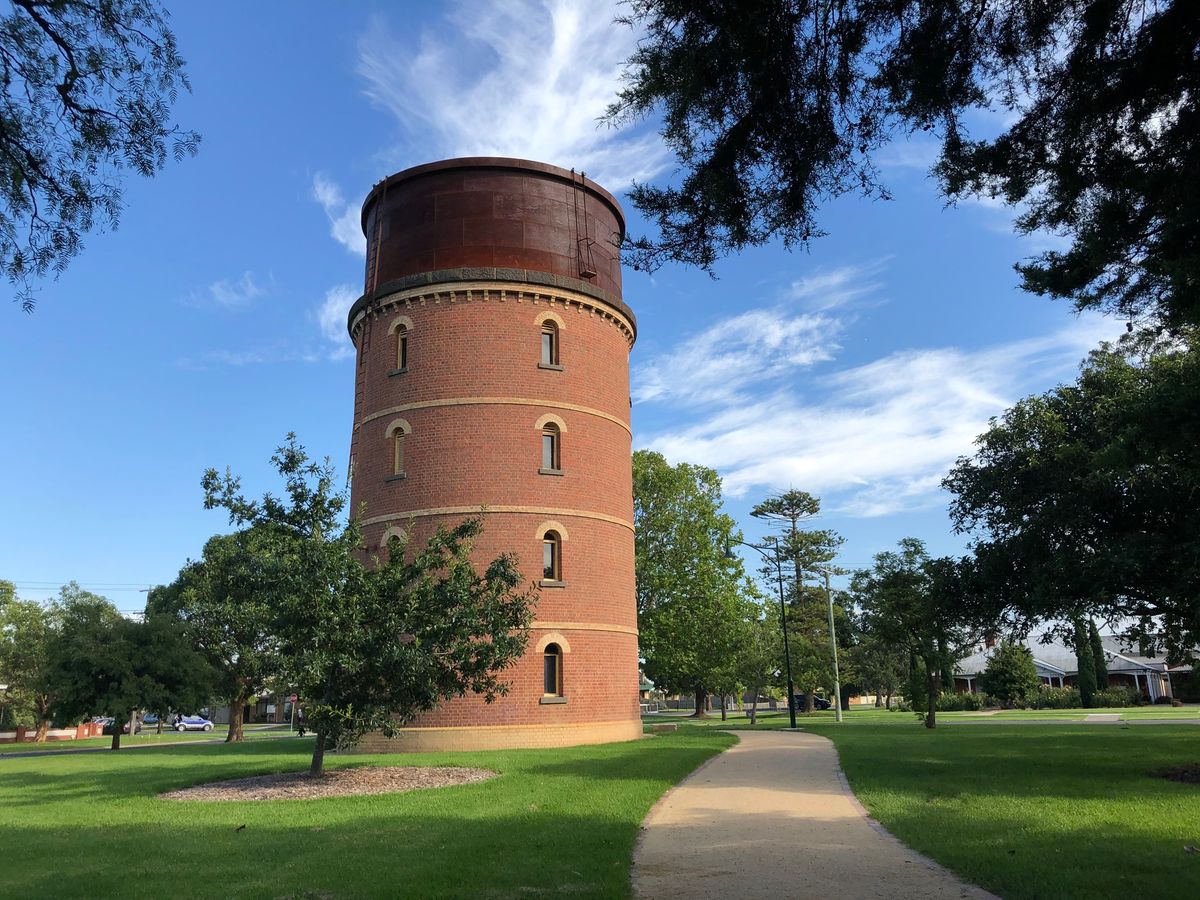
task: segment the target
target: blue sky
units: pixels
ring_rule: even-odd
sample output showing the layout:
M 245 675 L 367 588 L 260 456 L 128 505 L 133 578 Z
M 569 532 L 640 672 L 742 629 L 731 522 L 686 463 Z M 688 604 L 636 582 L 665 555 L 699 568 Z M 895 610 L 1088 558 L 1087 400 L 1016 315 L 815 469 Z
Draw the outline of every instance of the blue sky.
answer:
M 224 516 L 203 509 L 199 481 L 204 468 L 231 466 L 252 494 L 277 487 L 266 460 L 289 430 L 344 471 L 351 427 L 353 370 L 344 314 L 361 289 L 363 262 L 358 207 L 373 183 L 393 171 L 439 158 L 482 153 L 526 157 L 582 170 L 621 197 L 633 180 L 669 180 L 672 164 L 652 125 L 618 131 L 596 126 L 635 36 L 608 21 L 601 4 L 552 0 L 496 3 L 455 1 L 444 4 L 174 4 L 173 25 L 194 86 L 177 104 L 177 121 L 203 134 L 200 153 L 149 180 L 130 177 L 119 231 L 88 237 L 86 250 L 59 280 L 43 285 L 32 317 L 8 304 L 0 334 L 0 576 L 17 582 L 21 596 L 42 599 L 72 578 L 134 611 L 145 603 L 139 589 L 170 580 L 211 534 L 229 529 Z M 892 202 L 844 198 L 826 205 L 820 220 L 829 235 L 802 251 L 766 246 L 719 263 L 716 279 L 672 265 L 651 275 L 625 272 L 625 298 L 639 317 L 639 338 L 632 357 L 635 445 L 719 469 L 725 480 L 728 508 L 753 539 L 764 533 L 748 509 L 766 495 L 795 486 L 823 498 L 821 524 L 846 536 L 843 566 L 860 566 L 907 534 L 923 538 L 935 553 L 957 553 L 964 541 L 951 533 L 939 479 L 988 421 L 1018 398 L 1072 378 L 1086 351 L 1122 326 L 1019 291 L 1012 264 L 1054 242 L 1055 236 L 1016 237 L 1007 210 L 983 201 L 946 209 L 927 175 L 931 146 L 905 140 L 880 157 Z M 644 225 L 626 201 L 631 232 Z M 978 128 L 995 128 L 999 121 L 981 114 Z

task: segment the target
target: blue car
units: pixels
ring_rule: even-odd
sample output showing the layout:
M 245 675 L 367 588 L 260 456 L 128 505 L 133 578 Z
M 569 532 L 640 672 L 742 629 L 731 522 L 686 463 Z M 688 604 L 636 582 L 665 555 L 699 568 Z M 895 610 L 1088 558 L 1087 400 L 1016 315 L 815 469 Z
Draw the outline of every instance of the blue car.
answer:
M 211 732 L 214 726 L 212 721 L 206 718 L 199 716 L 183 716 L 174 723 L 174 727 L 178 732 L 193 731 L 198 731 Z

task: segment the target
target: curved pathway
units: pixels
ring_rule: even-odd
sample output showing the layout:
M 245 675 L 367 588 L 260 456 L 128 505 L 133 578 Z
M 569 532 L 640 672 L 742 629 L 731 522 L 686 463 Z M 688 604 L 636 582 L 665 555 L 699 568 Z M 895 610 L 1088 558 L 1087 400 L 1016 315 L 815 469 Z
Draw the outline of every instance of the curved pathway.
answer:
M 704 765 L 664 796 L 648 815 L 634 853 L 632 876 L 636 896 L 643 898 L 917 898 L 989 898 L 993 895 L 961 881 L 948 871 L 900 843 L 870 819 L 844 783 L 832 741 L 806 732 L 738 732 L 740 742 Z

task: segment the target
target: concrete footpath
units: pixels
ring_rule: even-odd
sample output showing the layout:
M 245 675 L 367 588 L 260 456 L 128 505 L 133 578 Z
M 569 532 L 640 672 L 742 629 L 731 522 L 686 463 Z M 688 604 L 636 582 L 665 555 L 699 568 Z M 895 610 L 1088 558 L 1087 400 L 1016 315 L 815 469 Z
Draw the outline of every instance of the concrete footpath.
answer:
M 921 898 L 993 898 L 991 894 L 963 882 L 937 864 L 904 846 L 869 818 L 844 782 L 833 745 L 828 739 L 804 732 L 739 732 L 740 743 L 711 760 L 663 797 L 646 818 L 635 852 L 632 876 L 635 895 L 642 898 Z

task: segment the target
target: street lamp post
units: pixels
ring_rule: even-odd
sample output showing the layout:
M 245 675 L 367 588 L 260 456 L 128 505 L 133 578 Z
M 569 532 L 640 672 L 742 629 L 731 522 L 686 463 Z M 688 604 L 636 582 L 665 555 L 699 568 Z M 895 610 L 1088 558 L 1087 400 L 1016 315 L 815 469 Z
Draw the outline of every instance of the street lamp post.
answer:
M 792 730 L 797 727 L 796 718 L 795 701 L 786 614 L 786 606 L 780 559 L 777 547 L 769 548 L 742 541 L 731 540 L 730 544 L 736 544 L 754 549 L 766 560 L 774 563 L 777 574 L 777 582 L 780 606 L 785 655 L 785 671 L 787 684 L 789 719 Z M 732 550 L 727 548 L 727 554 L 732 556 Z M 768 549 L 772 549 L 776 552 L 768 554 Z
M 824 575 L 828 614 L 828 619 L 833 666 L 834 676 L 835 717 L 837 722 L 842 722 L 842 710 L 840 688 L 840 679 L 835 628 L 829 570 L 825 568 Z

